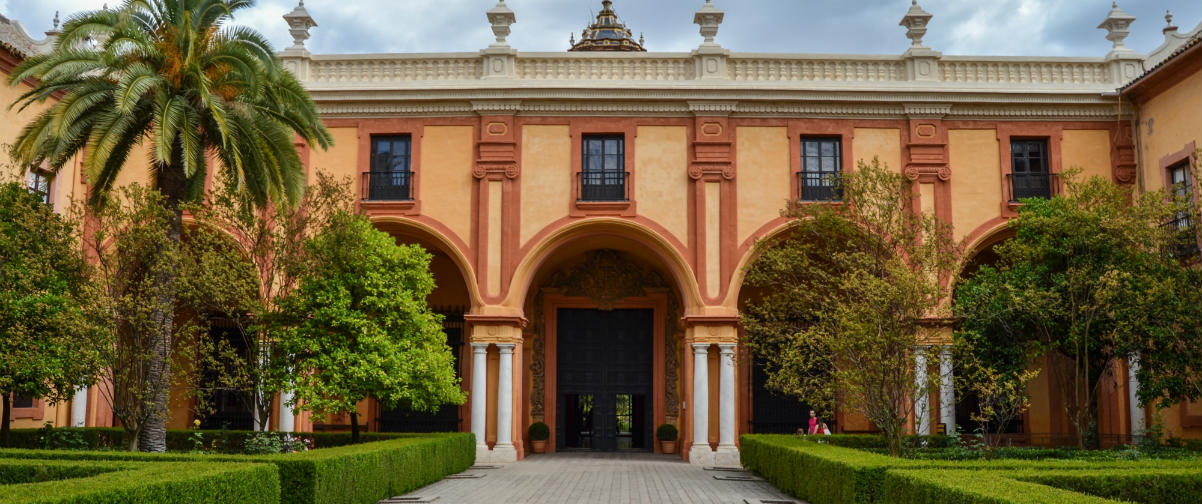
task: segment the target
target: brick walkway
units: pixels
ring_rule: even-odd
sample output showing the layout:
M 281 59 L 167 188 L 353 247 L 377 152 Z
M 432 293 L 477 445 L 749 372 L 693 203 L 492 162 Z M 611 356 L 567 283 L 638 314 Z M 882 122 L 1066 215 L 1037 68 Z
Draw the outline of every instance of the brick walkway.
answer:
M 769 484 L 745 472 L 704 470 L 671 456 L 643 454 L 559 453 L 543 455 L 533 455 L 520 462 L 483 468 L 474 468 L 400 497 L 380 502 L 410 503 L 433 502 L 438 504 L 597 503 L 656 503 L 755 504 L 798 503 Z M 754 478 L 750 482 L 721 478 Z

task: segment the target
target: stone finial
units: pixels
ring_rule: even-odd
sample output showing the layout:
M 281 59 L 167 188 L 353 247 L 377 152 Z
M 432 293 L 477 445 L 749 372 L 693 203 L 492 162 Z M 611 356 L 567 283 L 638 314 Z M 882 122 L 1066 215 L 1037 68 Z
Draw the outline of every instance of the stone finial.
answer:
M 1171 10 L 1166 10 L 1166 13 L 1164 17 L 1166 21 L 1166 26 L 1162 30 L 1166 35 L 1169 33 L 1175 33 L 1178 31 L 1178 27 L 1172 24 L 1173 16 Z
M 304 7 L 303 0 L 299 0 L 298 6 L 294 10 L 283 16 L 284 20 L 288 23 L 290 35 L 294 38 L 294 44 L 289 49 L 305 50 L 304 43 L 310 37 L 309 30 L 313 27 L 318 26 Z
M 1122 42 L 1129 34 L 1129 28 L 1136 18 L 1125 12 L 1118 7 L 1116 2 L 1112 2 L 1112 8 L 1105 19 L 1098 25 L 1097 29 L 1104 29 L 1108 31 L 1106 38 L 1113 43 L 1112 52 L 1123 51 L 1130 51 Z
M 60 26 L 60 20 L 59 11 L 56 11 L 53 20 L 53 26 L 51 30 L 44 33 L 49 37 L 55 37 L 61 33 Z
M 712 4 L 712 0 L 706 0 L 705 4 L 695 13 L 694 23 L 700 26 L 700 33 L 704 38 L 703 46 L 716 46 L 714 39 L 724 18 L 724 11 L 720 10 Z
M 916 0 L 912 0 L 911 7 L 898 25 L 907 28 L 906 36 L 912 41 L 911 49 L 925 49 L 928 47 L 922 44 L 922 40 L 927 30 L 927 25 L 933 15 L 925 11 L 918 5 Z
M 644 34 L 641 32 L 640 31 L 639 45 L 645 47 L 645 43 Z
M 496 6 L 486 12 L 486 16 L 491 24 L 496 40 L 491 46 L 496 47 L 508 47 L 506 40 L 507 36 L 511 33 L 510 26 L 517 21 L 514 11 L 508 8 L 504 0 L 499 0 Z

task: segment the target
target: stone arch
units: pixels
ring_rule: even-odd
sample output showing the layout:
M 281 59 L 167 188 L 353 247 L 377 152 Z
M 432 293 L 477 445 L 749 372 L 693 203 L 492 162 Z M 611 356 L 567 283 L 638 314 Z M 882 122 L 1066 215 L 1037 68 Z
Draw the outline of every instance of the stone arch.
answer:
M 731 276 L 727 294 L 722 303 L 722 306 L 737 310 L 740 297 L 744 284 L 746 270 L 760 254 L 761 248 L 757 245 L 762 242 L 772 242 L 783 238 L 791 227 L 792 219 L 781 219 L 772 226 L 766 226 L 762 233 L 758 233 L 740 248 L 740 255 Z
M 691 266 L 679 249 L 662 236 L 645 226 L 628 220 L 613 218 L 592 218 L 579 221 L 559 228 L 547 234 L 540 240 L 525 247 L 520 261 L 513 271 L 508 294 L 503 303 L 506 307 L 517 311 L 521 310 L 536 279 L 551 259 L 575 248 L 583 250 L 605 248 L 633 253 L 661 266 L 666 270 L 680 295 L 686 312 L 699 310 L 703 305 L 698 285 Z

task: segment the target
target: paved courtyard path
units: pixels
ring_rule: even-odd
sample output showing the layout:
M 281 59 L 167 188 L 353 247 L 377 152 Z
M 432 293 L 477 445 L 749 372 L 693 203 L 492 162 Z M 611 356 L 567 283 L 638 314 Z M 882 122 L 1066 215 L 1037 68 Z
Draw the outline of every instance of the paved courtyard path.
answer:
M 520 462 L 493 466 L 478 466 L 398 498 L 380 501 L 386 503 L 495 504 L 654 503 L 755 504 L 800 503 L 749 472 L 707 470 L 681 461 L 673 456 L 642 454 L 558 453 L 531 456 Z

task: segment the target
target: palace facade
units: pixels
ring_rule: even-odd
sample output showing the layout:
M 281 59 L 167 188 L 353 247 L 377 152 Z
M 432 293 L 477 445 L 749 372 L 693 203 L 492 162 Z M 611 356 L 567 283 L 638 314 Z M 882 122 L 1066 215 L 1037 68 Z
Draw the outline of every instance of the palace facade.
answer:
M 527 427 L 538 420 L 551 426 L 550 450 L 658 450 L 653 430 L 665 422 L 681 429 L 681 457 L 705 465 L 737 462 L 737 435 L 749 432 L 792 432 L 802 425 L 809 408 L 766 391 L 756 359 L 740 345 L 740 307 L 756 294 L 743 287 L 743 270 L 754 258 L 755 244 L 785 229 L 785 202 L 829 199 L 828 175 L 853 171 L 858 162 L 875 159 L 914 180 L 919 207 L 950 222 L 974 264 L 988 263 L 1022 197 L 1050 197 L 1062 190 L 1060 175 L 1071 167 L 1146 191 L 1166 187 L 1180 178 L 1202 142 L 1202 24 L 1185 33 L 1168 24 L 1163 45 L 1145 55 L 1123 46 L 1133 18 L 1117 7 L 1098 16 L 1113 49 L 1099 58 L 946 56 L 922 43 L 931 15 L 915 4 L 901 17 L 897 55 L 837 55 L 731 52 L 717 42 L 724 13 L 708 0 L 693 16 L 703 39 L 688 53 L 647 52 L 605 0 L 596 20 L 563 52 L 522 52 L 505 42 L 516 14 L 502 1 L 486 13 L 497 41 L 477 52 L 405 54 L 311 54 L 304 45 L 316 23 L 302 5 L 284 16 L 295 43 L 279 55 L 311 92 L 336 143 L 328 152 L 297 144 L 308 170 L 353 178 L 362 209 L 382 231 L 431 250 L 438 287 L 428 301 L 447 315 L 448 343 L 455 349 L 469 403 L 428 415 L 382 410 L 371 400 L 359 405 L 369 430 L 462 430 L 477 433 L 479 461 L 513 461 L 528 454 Z M 1159 412 L 1136 404 L 1133 362 L 1109 369 L 1100 406 L 1102 440 L 1123 441 L 1159 416 L 1168 434 L 1202 438 L 1202 404 L 1182 404 Z M 1031 384 L 1032 408 L 1010 430 L 1013 443 L 1053 444 L 1071 435 L 1053 373 L 1044 372 Z M 35 398 L 16 398 L 13 426 L 113 425 L 112 413 L 97 390 L 82 390 L 68 404 L 48 405 Z M 913 431 L 934 434 L 968 423 L 968 404 L 958 404 L 950 383 L 956 365 L 945 351 L 938 362 L 916 362 L 924 372 L 939 373 L 941 386 L 919 402 Z M 59 209 L 86 192 L 79 161 L 55 174 L 32 170 L 29 180 Z M 23 57 L 48 49 L 50 39 L 34 40 L 15 21 L 0 21 L 0 68 L 7 74 Z M 295 431 L 344 428 L 345 418 L 316 423 L 283 407 L 271 425 Z M 248 428 L 250 415 L 231 400 L 209 423 Z M 865 418 L 839 411 L 827 413 L 838 432 L 872 431 Z M 9 144 L 34 112 L 10 112 L 0 126 L 1 140 Z M 174 401 L 170 427 L 185 428 L 195 418 L 186 399 Z M 5 87 L 0 100 L 11 103 L 21 89 Z M 934 345 L 949 343 L 951 327 L 942 327 Z M 140 170 L 125 170 L 127 181 L 139 179 Z

